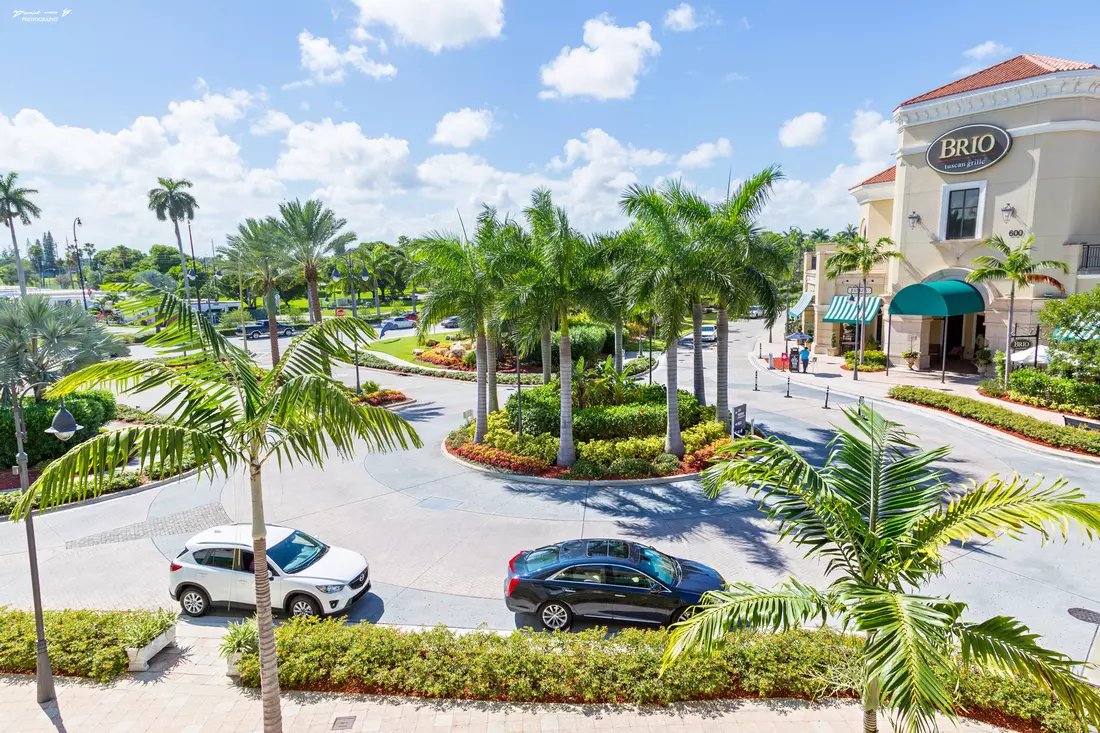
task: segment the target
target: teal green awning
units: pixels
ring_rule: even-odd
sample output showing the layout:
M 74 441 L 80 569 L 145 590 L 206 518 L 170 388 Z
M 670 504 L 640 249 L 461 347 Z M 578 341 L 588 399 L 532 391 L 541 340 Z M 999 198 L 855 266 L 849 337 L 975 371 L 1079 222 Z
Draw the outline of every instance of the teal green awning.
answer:
M 853 297 L 845 296 L 834 296 L 822 321 L 832 323 L 856 323 L 860 321 L 860 312 L 861 299 L 857 296 Z M 870 323 L 878 313 L 881 303 L 881 298 L 877 296 L 868 296 L 863 299 L 864 305 L 862 320 L 864 324 Z
M 1084 321 L 1075 323 L 1072 328 L 1056 328 L 1052 335 L 1052 340 L 1059 341 L 1087 341 L 1100 340 L 1100 322 L 1085 323 Z
M 980 292 L 967 282 L 956 280 L 944 280 L 935 282 L 921 283 L 908 286 L 896 293 L 891 301 L 889 310 L 890 314 L 939 317 L 943 317 L 984 312 L 986 308 L 984 299 Z
M 793 307 L 789 308 L 789 318 L 798 318 L 804 311 L 812 301 L 812 294 L 807 292 L 803 292 Z

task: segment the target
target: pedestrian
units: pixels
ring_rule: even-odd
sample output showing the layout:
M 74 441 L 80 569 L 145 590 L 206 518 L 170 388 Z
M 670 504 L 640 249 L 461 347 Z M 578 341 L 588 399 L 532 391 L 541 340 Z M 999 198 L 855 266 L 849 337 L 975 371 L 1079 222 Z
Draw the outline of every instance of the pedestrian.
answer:
M 786 352 L 782 352 L 780 359 L 780 371 L 788 371 L 789 369 L 788 356 Z
M 808 349 L 807 345 L 803 344 L 800 354 L 802 365 L 802 372 L 805 373 L 808 371 L 808 367 L 810 358 L 810 352 Z

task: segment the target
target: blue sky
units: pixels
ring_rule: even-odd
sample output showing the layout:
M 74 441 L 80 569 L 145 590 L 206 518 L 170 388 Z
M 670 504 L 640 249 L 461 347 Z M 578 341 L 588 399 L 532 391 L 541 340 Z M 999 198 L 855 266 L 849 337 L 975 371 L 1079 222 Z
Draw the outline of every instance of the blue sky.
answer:
M 200 241 L 219 241 L 244 217 L 270 214 L 284 197 L 321 196 L 366 240 L 458 226 L 456 208 L 471 218 L 482 200 L 517 213 L 534 185 L 549 185 L 580 228 L 594 232 L 623 225 L 616 202 L 623 185 L 678 176 L 707 195 L 721 196 L 728 180 L 778 162 L 788 176 L 763 220 L 770 226 L 837 227 L 855 219 L 855 209 L 845 189 L 891 163 L 896 135 L 890 116 L 897 102 L 1019 53 L 1030 52 L 1090 62 L 1100 61 L 1091 31 L 1100 19 L 1100 4 L 1070 0 L 1046 17 L 1032 3 L 1006 2 L 961 8 L 957 1 L 914 4 L 775 2 L 771 3 L 556 0 L 302 0 L 298 2 L 191 2 L 170 12 L 153 3 L 18 0 L 3 19 L 5 49 L 21 82 L 0 96 L 0 144 L 6 162 L 39 191 L 44 217 L 20 237 L 68 231 L 75 215 L 85 220 L 80 239 L 106 246 L 122 243 L 142 249 L 170 239 L 170 229 L 144 210 L 143 195 L 159 175 L 191 178 L 201 207 L 193 226 Z

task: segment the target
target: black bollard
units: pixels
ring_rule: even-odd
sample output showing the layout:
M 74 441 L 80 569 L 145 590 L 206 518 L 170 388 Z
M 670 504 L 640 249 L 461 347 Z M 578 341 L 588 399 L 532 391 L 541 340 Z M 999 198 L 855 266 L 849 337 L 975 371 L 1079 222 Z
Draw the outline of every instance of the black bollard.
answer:
M 825 399 L 824 408 L 822 409 L 830 409 L 828 404 L 829 400 L 829 387 L 827 384 Z
M 758 384 L 758 376 L 759 372 L 755 372 L 754 375 L 754 390 L 752 391 L 759 391 Z
M 758 342 L 758 350 L 759 348 L 758 355 L 758 359 L 762 361 L 762 342 Z
M 786 392 L 785 397 L 787 398 L 791 398 L 790 389 L 790 378 L 788 375 L 787 380 Z

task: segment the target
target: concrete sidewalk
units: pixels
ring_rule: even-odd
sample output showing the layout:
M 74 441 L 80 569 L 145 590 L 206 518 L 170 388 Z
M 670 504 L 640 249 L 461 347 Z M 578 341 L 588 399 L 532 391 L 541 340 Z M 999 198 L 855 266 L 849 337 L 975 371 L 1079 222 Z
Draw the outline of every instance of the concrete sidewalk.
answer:
M 503 733 L 598 731 L 621 733 L 803 733 L 857 733 L 862 730 L 860 707 L 852 701 L 831 701 L 816 706 L 800 700 L 736 700 L 667 706 L 547 705 L 425 700 L 361 695 L 286 692 L 282 695 L 284 731 L 348 731 Z M 155 658 L 151 672 L 135 674 L 108 685 L 58 677 L 58 700 L 43 706 L 36 704 L 33 676 L 0 675 L 0 722 L 5 733 L 223 733 L 263 730 L 259 693 L 232 685 L 216 652 L 222 629 L 185 624 L 180 627 L 176 648 L 169 648 Z M 955 730 L 965 733 L 992 733 L 1000 729 L 962 719 Z M 892 729 L 884 718 L 879 724 L 884 731 Z

